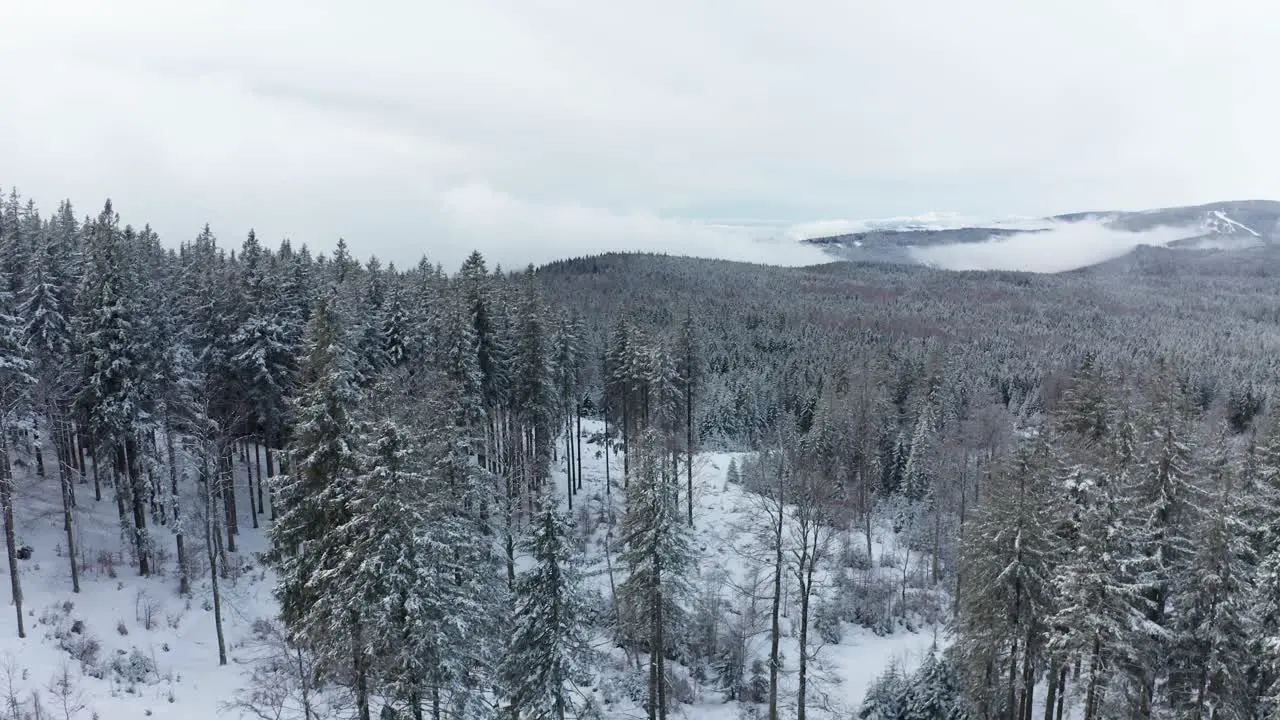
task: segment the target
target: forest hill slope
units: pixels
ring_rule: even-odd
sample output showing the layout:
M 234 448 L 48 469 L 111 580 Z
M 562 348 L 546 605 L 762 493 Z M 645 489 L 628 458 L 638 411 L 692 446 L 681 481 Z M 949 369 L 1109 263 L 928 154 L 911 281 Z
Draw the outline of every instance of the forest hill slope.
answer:
M 918 266 L 838 263 L 806 268 L 781 268 L 711 260 L 639 254 L 586 257 L 550 264 L 537 271 L 550 298 L 580 315 L 593 358 L 586 371 L 599 384 L 599 361 L 613 326 L 624 317 L 659 334 L 673 332 L 688 311 L 696 314 L 704 356 L 699 425 L 705 437 L 748 443 L 785 413 L 805 422 L 822 390 L 823 377 L 870 373 L 905 412 L 910 398 L 932 382 L 957 408 L 993 396 L 1016 411 L 1033 411 L 1055 393 L 1056 376 L 1088 354 L 1119 368 L 1139 368 L 1159 358 L 1177 358 L 1185 382 L 1201 407 L 1224 403 L 1234 393 L 1275 394 L 1275 358 L 1280 357 L 1280 301 L 1268 276 L 1258 272 L 1234 272 L 1235 263 L 1220 263 L 1208 252 L 1200 263 L 1186 262 L 1175 276 L 1153 270 L 1145 261 L 1056 275 L 1004 272 L 948 272 Z M 1276 266 L 1271 254 L 1261 267 Z

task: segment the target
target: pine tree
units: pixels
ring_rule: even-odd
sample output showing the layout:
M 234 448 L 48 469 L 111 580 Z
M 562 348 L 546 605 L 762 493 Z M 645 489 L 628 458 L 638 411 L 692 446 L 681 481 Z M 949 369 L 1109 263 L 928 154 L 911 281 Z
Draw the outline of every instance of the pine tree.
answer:
M 553 499 L 548 497 L 524 544 L 532 558 L 533 566 L 518 576 L 514 591 L 515 608 L 512 619 L 513 633 L 501 666 L 500 677 L 508 699 L 508 710 L 512 717 L 533 720 L 563 720 L 569 714 L 577 717 L 576 702 L 569 688 L 580 683 L 587 673 L 593 653 L 586 632 L 586 616 L 578 571 L 574 564 L 569 525 L 556 508 Z

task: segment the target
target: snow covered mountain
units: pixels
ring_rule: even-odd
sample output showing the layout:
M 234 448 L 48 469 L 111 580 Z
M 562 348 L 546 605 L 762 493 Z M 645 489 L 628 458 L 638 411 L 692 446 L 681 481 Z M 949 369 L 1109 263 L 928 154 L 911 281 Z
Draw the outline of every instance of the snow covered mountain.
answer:
M 1275 245 L 1280 235 L 1280 201 L 1248 200 L 1137 211 L 1096 211 L 1071 213 L 1039 219 L 1021 219 L 969 224 L 867 223 L 856 231 L 807 238 L 801 242 L 820 247 L 837 258 L 857 261 L 929 264 L 951 269 L 1020 269 L 1051 272 L 1074 269 L 1112 260 L 1145 245 L 1200 251 L 1235 251 Z M 1023 258 L 1068 255 L 1065 261 L 1052 263 L 1026 262 Z

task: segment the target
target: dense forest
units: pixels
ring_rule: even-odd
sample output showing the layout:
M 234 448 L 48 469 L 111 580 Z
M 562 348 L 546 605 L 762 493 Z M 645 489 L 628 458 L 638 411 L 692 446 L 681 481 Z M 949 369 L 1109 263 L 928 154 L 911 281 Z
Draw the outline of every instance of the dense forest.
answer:
M 15 517 L 17 477 L 43 478 L 60 489 L 68 585 L 80 591 L 75 508 L 89 502 L 112 503 L 136 573 L 172 572 L 177 593 L 189 594 L 197 573 L 211 586 L 220 660 L 227 663 L 218 588 L 239 562 L 240 522 L 268 528 L 283 654 L 253 671 L 258 692 L 241 702 L 263 717 L 606 718 L 607 655 L 621 656 L 638 685 L 631 694 L 648 718 L 668 718 L 700 688 L 716 688 L 748 717 L 975 718 L 1263 718 L 1280 714 L 1280 415 L 1269 411 L 1278 389 L 1280 300 L 1266 270 L 1280 265 L 1271 253 L 1244 269 L 1209 255 L 1181 264 L 1139 253 L 1131 262 L 1058 275 L 941 272 L 921 267 L 840 263 L 801 269 L 649 255 L 604 255 L 503 272 L 475 253 L 455 272 L 423 260 L 411 269 L 356 258 L 344 241 L 328 256 L 285 242 L 271 249 L 253 234 L 224 247 L 209 228 L 182 242 L 122 223 L 111 203 L 83 218 L 65 201 L 48 217 L 13 191 L 0 204 L 0 487 L 17 635 L 26 633 Z M 713 584 L 712 564 L 692 536 L 700 452 L 738 451 L 726 477 L 757 502 L 753 546 L 763 570 L 751 589 Z M 849 624 L 883 634 L 919 631 L 930 623 L 945 637 L 918 669 L 891 668 L 852 709 L 828 701 L 821 651 Z M 872 569 L 884 525 L 926 568 L 887 585 Z M 601 537 L 609 592 L 590 590 L 584 558 Z M 261 714 L 285 702 L 262 688 L 287 688 L 297 715 Z M 590 487 L 583 466 L 604 460 L 604 484 Z

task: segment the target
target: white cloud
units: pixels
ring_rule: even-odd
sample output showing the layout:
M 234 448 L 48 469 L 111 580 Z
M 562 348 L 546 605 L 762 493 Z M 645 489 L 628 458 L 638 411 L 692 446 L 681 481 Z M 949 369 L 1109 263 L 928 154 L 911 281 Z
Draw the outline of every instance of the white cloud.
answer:
M 1174 241 L 1199 235 L 1203 230 L 1186 228 L 1160 227 L 1144 232 L 1129 232 L 1110 228 L 1099 222 L 1086 220 L 1072 223 L 1054 223 L 1043 226 L 1042 231 L 1021 233 L 993 238 L 985 242 L 915 247 L 908 251 L 914 259 L 929 266 L 950 270 L 1014 270 L 1044 273 L 1062 272 L 1088 266 L 1121 256 L 1141 245 L 1165 246 Z
M 750 232 L 711 227 L 705 216 L 755 217 L 776 227 L 816 218 L 886 217 L 942 208 L 980 217 L 1155 206 L 1229 198 L 1280 196 L 1274 174 L 1280 143 L 1270 124 L 1277 102 L 1265 92 L 1280 9 L 1243 0 L 1214 4 L 1144 0 L 1030 4 L 1009 0 L 903 0 L 899 2 L 660 0 L 589 3 L 581 0 L 273 1 L 54 0 L 1 2 L 0 66 L 11 69 L 0 111 L 0 176 L 48 208 L 67 195 L 88 213 L 110 194 L 128 220 L 150 221 L 170 241 L 188 238 L 207 220 L 228 241 L 253 227 L 267 240 L 287 235 L 323 250 L 345 235 L 354 248 L 402 262 L 456 256 L 458 244 L 474 244 L 514 264 L 544 256 L 539 246 L 580 253 L 625 242 L 675 251 L 692 246 L 720 254 L 720 243 Z M 488 188 L 506 214 L 484 215 L 465 208 L 473 188 Z

